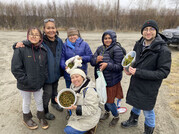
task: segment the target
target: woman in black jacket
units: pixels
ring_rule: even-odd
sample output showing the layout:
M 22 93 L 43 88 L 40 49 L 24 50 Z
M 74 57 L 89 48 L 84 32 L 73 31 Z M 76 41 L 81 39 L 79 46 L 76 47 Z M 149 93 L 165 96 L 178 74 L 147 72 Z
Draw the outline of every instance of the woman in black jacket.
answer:
M 47 54 L 46 50 L 41 43 L 42 43 L 42 34 L 41 32 L 38 28 L 34 27 L 28 30 L 27 35 L 27 40 L 22 43 L 26 46 L 21 48 L 14 50 L 14 54 L 12 59 L 11 70 L 13 74 L 17 80 L 17 87 L 20 91 L 23 98 L 23 121 L 26 126 L 30 129 L 35 129 L 39 126 L 32 120 L 32 115 L 30 109 L 31 98 L 31 94 L 33 94 L 36 103 L 37 109 L 37 116 L 41 124 L 43 129 L 47 129 L 48 128 L 48 124 L 45 118 L 43 104 L 42 95 L 43 93 L 42 88 L 46 80 L 48 74 L 47 71 Z
M 105 120 L 110 117 L 110 112 L 112 113 L 113 117 L 112 121 L 110 122 L 109 126 L 114 126 L 118 123 L 119 119 L 119 116 L 115 102 L 115 98 L 122 99 L 123 97 L 123 93 L 120 81 L 121 81 L 122 77 L 122 73 L 123 69 L 121 63 L 124 56 L 124 55 L 120 46 L 119 48 L 119 45 L 117 45 L 116 38 L 116 34 L 115 32 L 111 30 L 108 30 L 104 32 L 102 36 L 102 41 L 103 45 L 99 46 L 94 54 L 91 59 L 91 65 L 96 67 L 95 74 L 97 69 L 103 71 L 104 77 L 107 84 L 106 88 L 107 96 L 107 101 L 105 105 L 105 112 L 103 116 L 102 115 L 101 120 Z
M 51 106 L 55 108 L 57 110 L 61 112 L 64 110 L 55 102 L 55 98 L 57 95 L 58 82 L 60 77 L 62 76 L 62 69 L 60 68 L 60 64 L 62 48 L 63 44 L 62 40 L 58 37 L 58 32 L 55 24 L 55 20 L 52 18 L 48 18 L 44 20 L 44 29 L 43 40 L 42 45 L 46 48 L 47 52 L 48 70 L 48 76 L 46 81 L 43 87 L 44 92 L 43 93 L 43 102 L 45 115 L 46 119 L 50 120 L 54 120 L 55 119 L 55 115 L 49 112 L 49 103 L 51 99 Z M 18 42 L 17 44 L 13 46 L 15 50 L 15 48 L 24 47 L 23 43 L 22 42 Z

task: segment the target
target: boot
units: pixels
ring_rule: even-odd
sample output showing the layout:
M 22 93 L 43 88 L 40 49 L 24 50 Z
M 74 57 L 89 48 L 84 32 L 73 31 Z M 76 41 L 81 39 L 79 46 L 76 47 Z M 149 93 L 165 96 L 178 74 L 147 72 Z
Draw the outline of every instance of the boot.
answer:
M 52 108 L 53 107 L 58 111 L 62 112 L 63 110 L 64 109 L 57 104 L 53 103 L 51 103 Z
M 30 111 L 28 114 L 24 114 L 23 112 L 23 122 L 26 127 L 32 130 L 39 128 L 38 127 L 38 126 L 32 119 L 32 114 Z
M 45 119 L 45 116 L 44 111 L 37 111 L 37 118 L 38 118 L 41 125 L 43 129 L 47 129 L 49 127 L 48 123 Z
M 145 124 L 144 123 L 145 131 L 143 134 L 153 134 L 154 128 L 155 127 L 150 127 Z
M 55 118 L 55 116 L 51 113 L 49 111 L 48 107 L 45 107 L 44 105 L 45 118 L 45 119 L 50 120 L 54 120 Z
M 100 119 L 101 120 L 106 120 L 108 117 L 109 119 L 110 113 L 107 111 L 105 111 L 105 112 Z
M 121 122 L 121 127 L 126 128 L 130 127 L 134 127 L 138 125 L 138 119 L 139 115 L 137 115 L 133 112 L 131 110 L 131 113 L 129 114 L 131 114 L 128 120 L 126 121 Z
M 110 121 L 109 126 L 113 127 L 118 123 L 119 119 L 119 113 L 118 116 L 113 118 L 111 122 Z
M 96 133 L 97 125 L 96 126 L 85 133 L 86 134 L 95 134 Z

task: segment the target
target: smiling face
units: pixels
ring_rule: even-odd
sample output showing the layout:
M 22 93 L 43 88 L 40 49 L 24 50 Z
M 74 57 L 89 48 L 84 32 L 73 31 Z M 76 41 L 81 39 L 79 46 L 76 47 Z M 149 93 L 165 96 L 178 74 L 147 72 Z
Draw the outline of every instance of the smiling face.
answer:
M 68 38 L 70 42 L 75 43 L 78 38 L 79 38 L 78 35 L 70 35 Z
M 143 34 L 143 38 L 147 41 L 150 42 L 154 40 L 156 36 L 156 29 L 152 27 L 148 26 L 150 27 L 145 27 L 142 33 Z
M 41 39 L 39 31 L 36 29 L 32 29 L 29 33 L 29 38 L 28 38 L 31 43 L 35 45 L 37 45 L 40 41 Z
M 108 47 L 111 45 L 112 41 L 111 36 L 108 34 L 107 33 L 104 37 L 104 44 L 107 48 Z
M 55 23 L 50 21 L 46 22 L 48 23 L 45 23 L 44 27 L 44 31 L 48 38 L 49 39 L 53 41 L 55 40 L 55 37 L 57 30 L 55 26 Z
M 81 86 L 82 82 L 83 84 L 84 79 L 81 75 L 77 74 L 74 74 L 71 76 L 71 80 L 74 86 L 77 87 Z

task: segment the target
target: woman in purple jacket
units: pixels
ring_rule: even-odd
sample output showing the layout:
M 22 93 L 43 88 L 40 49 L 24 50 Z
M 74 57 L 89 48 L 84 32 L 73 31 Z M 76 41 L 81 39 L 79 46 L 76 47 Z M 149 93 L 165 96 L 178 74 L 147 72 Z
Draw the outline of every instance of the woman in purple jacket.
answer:
M 62 50 L 61 61 L 61 68 L 65 70 L 67 69 L 65 62 L 72 57 L 79 55 L 82 59 L 82 65 L 81 69 L 83 69 L 87 75 L 87 63 L 90 62 L 92 54 L 91 50 L 87 42 L 83 41 L 83 39 L 81 38 L 79 30 L 78 30 L 75 28 L 69 28 L 67 31 L 67 37 L 66 41 L 63 46 Z M 71 84 L 71 79 L 69 74 L 65 71 L 64 74 L 65 81 L 66 83 L 66 87 L 69 88 Z

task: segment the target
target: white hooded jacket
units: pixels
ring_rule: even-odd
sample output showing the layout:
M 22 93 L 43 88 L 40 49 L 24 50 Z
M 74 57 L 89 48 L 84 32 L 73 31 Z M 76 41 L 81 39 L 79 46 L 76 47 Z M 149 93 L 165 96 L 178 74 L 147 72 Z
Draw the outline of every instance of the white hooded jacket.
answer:
M 101 113 L 101 110 L 99 106 L 99 102 L 100 100 L 98 95 L 96 91 L 95 90 L 95 83 L 90 80 L 87 86 L 83 87 L 79 93 L 77 93 L 77 101 L 75 105 L 76 105 L 80 108 L 75 109 L 77 110 L 72 110 L 72 115 L 71 115 L 69 120 L 67 126 L 70 126 L 80 131 L 87 131 L 96 126 L 99 121 Z M 71 89 L 75 90 L 73 91 L 78 91 L 84 84 L 87 80 L 85 80 L 82 85 L 81 87 L 75 88 L 73 84 L 71 85 Z M 86 92 L 83 91 L 86 90 Z

